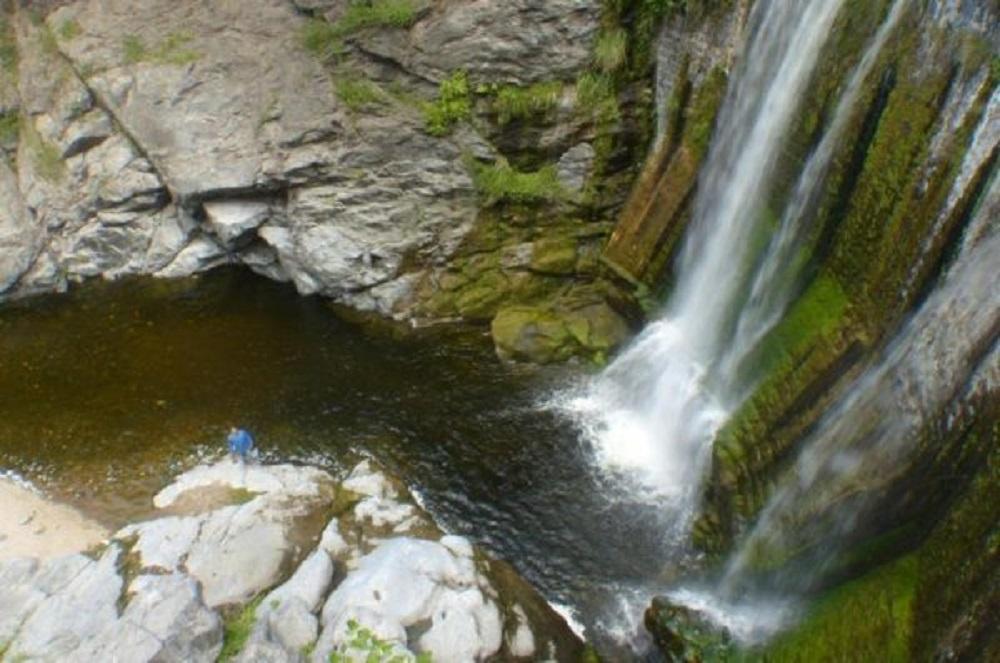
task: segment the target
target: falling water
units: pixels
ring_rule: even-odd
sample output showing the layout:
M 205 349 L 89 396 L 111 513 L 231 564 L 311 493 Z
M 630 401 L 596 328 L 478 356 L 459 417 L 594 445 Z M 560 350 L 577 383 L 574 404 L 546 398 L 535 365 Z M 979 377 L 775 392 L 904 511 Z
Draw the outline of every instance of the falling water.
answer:
M 842 0 L 784 1 L 757 3 L 750 17 L 748 40 L 722 106 L 711 148 L 700 176 L 691 226 L 677 270 L 678 282 L 664 313 L 570 406 L 580 417 L 604 466 L 628 471 L 642 482 L 642 492 L 657 500 L 666 500 L 666 535 L 675 540 L 690 522 L 713 436 L 727 415 L 727 407 L 714 392 L 720 377 L 713 372 L 725 342 L 727 324 L 757 259 L 750 248 L 776 162 Z
M 905 0 L 897 0 L 849 78 L 839 99 L 831 121 L 818 145 L 809 156 L 783 213 L 778 229 L 771 238 L 759 268 L 753 277 L 749 298 L 740 311 L 735 333 L 721 361 L 720 373 L 726 377 L 736 376 L 740 365 L 773 327 L 780 321 L 801 282 L 803 265 L 796 262 L 795 257 L 806 240 L 809 228 L 807 215 L 817 204 L 831 160 L 842 134 L 854 112 L 857 98 L 883 47 L 898 23 L 909 3 Z M 736 407 L 745 397 L 754 384 L 743 384 L 728 379 L 725 385 L 727 392 L 726 400 L 730 407 Z
M 814 550 L 818 552 L 804 576 L 779 578 L 782 592 L 808 588 L 824 570 L 882 494 L 918 460 L 923 430 L 930 422 L 942 420 L 948 428 L 975 414 L 967 410 L 988 393 L 1000 389 L 1000 293 L 996 279 L 1000 256 L 1000 228 L 995 221 L 1000 211 L 1000 180 L 995 178 L 951 270 L 884 352 L 880 360 L 849 389 L 846 396 L 826 414 L 817 431 L 809 438 L 792 471 L 772 498 L 746 541 L 731 561 L 721 588 L 724 593 L 735 592 L 752 570 L 754 556 L 761 551 Z

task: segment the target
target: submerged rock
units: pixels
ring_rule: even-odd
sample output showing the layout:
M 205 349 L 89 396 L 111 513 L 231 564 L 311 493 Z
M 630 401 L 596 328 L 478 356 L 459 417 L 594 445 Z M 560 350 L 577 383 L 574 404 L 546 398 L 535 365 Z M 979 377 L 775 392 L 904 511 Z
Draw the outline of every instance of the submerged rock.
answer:
M 462 537 L 445 535 L 415 503 L 402 485 L 365 460 L 340 482 L 318 468 L 283 465 L 245 465 L 228 460 L 191 469 L 157 494 L 153 501 L 163 516 L 122 528 L 97 560 L 78 554 L 41 562 L 21 558 L 0 563 L 0 638 L 11 656 L 40 660 L 215 661 L 223 647 L 223 616 L 253 610 L 246 643 L 238 661 L 302 661 L 307 650 L 312 661 L 327 661 L 331 652 L 350 653 L 363 660 L 369 652 L 358 644 L 361 633 L 370 647 L 388 647 L 406 659 L 427 651 L 437 661 L 458 661 L 534 659 L 576 660 L 583 645 L 543 599 L 505 566 L 486 557 Z
M 655 643 L 667 660 L 673 663 L 694 663 L 702 661 L 726 660 L 727 656 L 732 653 L 729 636 L 696 610 L 673 603 L 663 597 L 656 597 L 644 615 L 644 624 L 653 637 Z

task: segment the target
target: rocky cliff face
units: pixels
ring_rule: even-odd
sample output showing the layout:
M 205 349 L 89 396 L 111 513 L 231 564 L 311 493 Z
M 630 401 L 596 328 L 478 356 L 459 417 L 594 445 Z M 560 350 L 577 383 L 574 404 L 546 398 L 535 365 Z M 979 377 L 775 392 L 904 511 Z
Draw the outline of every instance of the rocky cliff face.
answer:
M 628 184 L 628 172 L 644 145 L 642 107 L 633 84 L 597 81 L 601 113 L 594 110 L 595 48 L 610 19 L 598 1 L 436 2 L 381 0 L 371 3 L 257 0 L 249 2 L 77 1 L 58 7 L 29 2 L 4 12 L 0 108 L 5 159 L 0 164 L 0 292 L 6 297 L 58 290 L 79 279 L 144 274 L 174 278 L 237 262 L 271 278 L 292 281 L 302 294 L 318 293 L 354 309 L 412 321 L 491 320 L 503 306 L 544 302 L 573 290 L 571 310 L 579 310 L 575 350 L 606 351 L 627 332 L 596 282 L 597 252 Z M 612 329 L 611 337 L 590 328 Z

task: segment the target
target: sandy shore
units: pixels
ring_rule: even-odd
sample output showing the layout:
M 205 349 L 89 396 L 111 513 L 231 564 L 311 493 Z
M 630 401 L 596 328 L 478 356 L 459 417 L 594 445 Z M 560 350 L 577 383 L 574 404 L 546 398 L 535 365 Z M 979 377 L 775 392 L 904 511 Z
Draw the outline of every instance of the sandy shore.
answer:
M 0 560 L 26 556 L 48 558 L 84 550 L 107 539 L 109 532 L 70 507 L 53 502 L 8 479 L 0 478 Z

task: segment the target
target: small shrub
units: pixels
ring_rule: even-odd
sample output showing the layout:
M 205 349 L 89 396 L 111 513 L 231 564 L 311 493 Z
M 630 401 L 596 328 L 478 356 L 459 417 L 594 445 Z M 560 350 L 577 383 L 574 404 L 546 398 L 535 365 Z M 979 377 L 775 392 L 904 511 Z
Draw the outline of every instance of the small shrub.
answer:
M 352 111 L 358 111 L 367 105 L 384 101 L 382 91 L 373 82 L 357 78 L 342 78 L 337 80 L 335 88 L 338 99 Z
M 82 33 L 82 29 L 79 23 L 74 20 L 64 20 L 60 25 L 58 31 L 58 36 L 64 40 L 71 40 L 78 36 Z
M 348 620 L 348 643 L 330 654 L 329 663 L 432 663 L 432 658 L 430 654 L 424 653 L 414 656 L 408 653 L 397 652 L 392 644 L 377 637 L 368 629 L 363 627 L 355 620 Z M 361 660 L 357 660 L 347 654 L 352 651 L 356 652 L 362 656 Z
M 503 159 L 492 165 L 485 165 L 469 160 L 475 186 L 490 204 L 501 201 L 526 202 L 535 202 L 565 200 L 571 197 L 558 179 L 555 165 L 548 165 L 534 172 L 522 172 L 513 168 Z
M 595 45 L 594 60 L 599 68 L 606 72 L 612 72 L 617 70 L 626 62 L 627 48 L 627 32 L 620 27 L 600 34 Z
M 562 84 L 558 82 L 544 82 L 534 84 L 526 88 L 514 86 L 505 86 L 499 90 L 494 101 L 494 108 L 498 115 L 498 121 L 502 126 L 517 118 L 526 118 L 549 111 L 557 106 L 562 93 Z
M 471 100 L 467 74 L 463 71 L 457 71 L 441 83 L 437 101 L 424 105 L 424 110 L 426 129 L 429 134 L 436 136 L 442 136 L 447 135 L 458 121 L 468 119 L 471 115 Z

